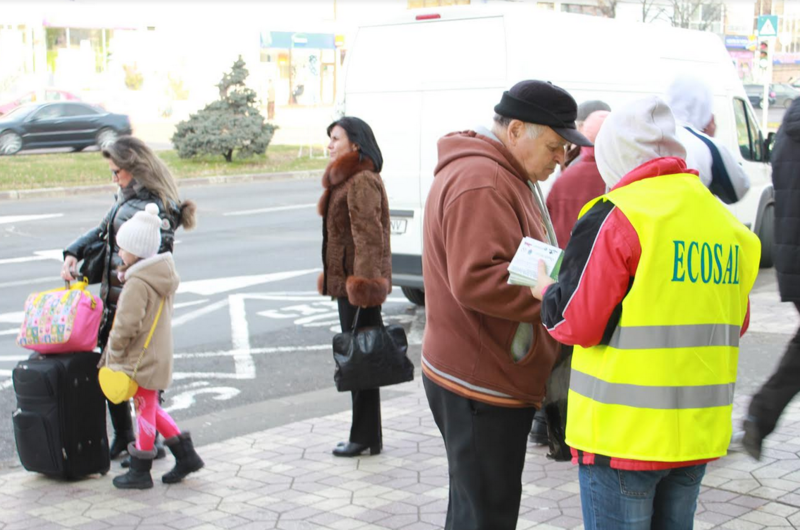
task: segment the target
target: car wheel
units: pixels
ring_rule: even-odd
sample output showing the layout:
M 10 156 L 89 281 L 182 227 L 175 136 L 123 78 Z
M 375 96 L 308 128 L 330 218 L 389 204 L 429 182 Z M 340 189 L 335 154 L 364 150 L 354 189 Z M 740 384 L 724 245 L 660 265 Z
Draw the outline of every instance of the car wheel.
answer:
M 762 103 L 763 99 L 761 97 L 757 102 L 755 106 L 757 108 L 762 108 Z
M 97 146 L 102 150 L 109 146 L 115 142 L 119 136 L 115 130 L 108 128 L 102 128 L 98 133 L 96 139 Z
M 22 138 L 16 133 L 10 131 L 0 135 L 0 155 L 13 155 L 20 151 L 22 147 Z
M 769 268 L 773 266 L 773 252 L 775 220 L 774 204 L 769 204 L 764 211 L 759 230 L 758 236 L 761 242 L 761 251 L 760 268 Z
M 401 289 L 403 293 L 409 301 L 419 306 L 425 306 L 425 295 L 424 290 L 406 287 L 402 287 Z

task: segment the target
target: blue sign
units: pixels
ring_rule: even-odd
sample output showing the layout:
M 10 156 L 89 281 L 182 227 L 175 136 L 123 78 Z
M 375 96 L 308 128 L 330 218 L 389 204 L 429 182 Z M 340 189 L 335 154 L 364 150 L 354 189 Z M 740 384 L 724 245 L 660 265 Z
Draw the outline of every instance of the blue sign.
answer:
M 297 48 L 320 49 L 335 49 L 335 35 L 331 34 L 306 33 L 300 32 L 295 33 L 289 32 L 266 32 L 261 32 L 260 39 L 261 48 L 271 48 L 288 49 Z
M 758 17 L 758 37 L 777 37 L 778 23 L 778 15 L 762 15 Z
M 736 35 L 725 35 L 725 44 L 726 48 L 731 49 L 741 49 L 745 50 L 752 47 L 752 43 L 748 36 Z

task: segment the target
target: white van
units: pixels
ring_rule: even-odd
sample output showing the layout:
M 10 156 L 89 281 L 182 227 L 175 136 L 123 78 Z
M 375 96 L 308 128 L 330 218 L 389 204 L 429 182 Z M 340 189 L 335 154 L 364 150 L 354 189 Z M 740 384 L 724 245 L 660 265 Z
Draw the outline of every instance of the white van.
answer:
M 730 207 L 737 217 L 760 236 L 765 249 L 772 248 L 772 196 L 771 171 L 758 122 L 730 58 L 719 38 L 713 34 L 581 15 L 548 12 L 531 5 L 497 4 L 408 11 L 394 20 L 360 26 L 348 54 L 338 110 L 365 120 L 373 129 L 385 159 L 382 174 L 388 194 L 392 218 L 393 281 L 413 303 L 424 304 L 421 257 L 424 206 L 437 160 L 437 139 L 450 132 L 491 125 L 494 107 L 504 91 L 521 79 L 545 79 L 568 90 L 578 102 L 594 99 L 606 101 L 613 109 L 636 97 L 662 94 L 678 72 L 702 77 L 713 88 L 717 138 L 727 144 L 751 177 L 751 189 L 744 199 Z M 771 254 L 766 252 L 764 258 L 767 265 Z

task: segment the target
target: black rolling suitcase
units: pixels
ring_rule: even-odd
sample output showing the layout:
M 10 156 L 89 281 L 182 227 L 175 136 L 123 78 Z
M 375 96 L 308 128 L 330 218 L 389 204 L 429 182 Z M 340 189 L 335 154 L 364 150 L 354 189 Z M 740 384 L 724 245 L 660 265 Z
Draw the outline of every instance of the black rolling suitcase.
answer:
M 69 479 L 97 473 L 104 474 L 108 472 L 110 465 L 106 425 L 105 400 L 97 380 L 99 354 L 90 352 L 68 354 L 32 355 L 29 360 L 22 361 L 13 369 L 12 377 L 18 406 L 12 415 L 17 448 L 21 463 L 26 470 Z

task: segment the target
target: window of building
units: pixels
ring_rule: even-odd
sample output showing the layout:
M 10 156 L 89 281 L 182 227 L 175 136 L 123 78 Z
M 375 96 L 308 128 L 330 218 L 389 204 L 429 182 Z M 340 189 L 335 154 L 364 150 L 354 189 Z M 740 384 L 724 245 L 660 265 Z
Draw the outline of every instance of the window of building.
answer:
M 604 16 L 602 10 L 597 6 L 586 5 L 580 4 L 570 4 L 566 3 L 561 5 L 562 12 L 581 14 L 596 16 Z
M 469 5 L 472 0 L 408 0 L 407 5 L 409 9 L 417 8 L 430 7 L 446 6 L 459 5 Z

